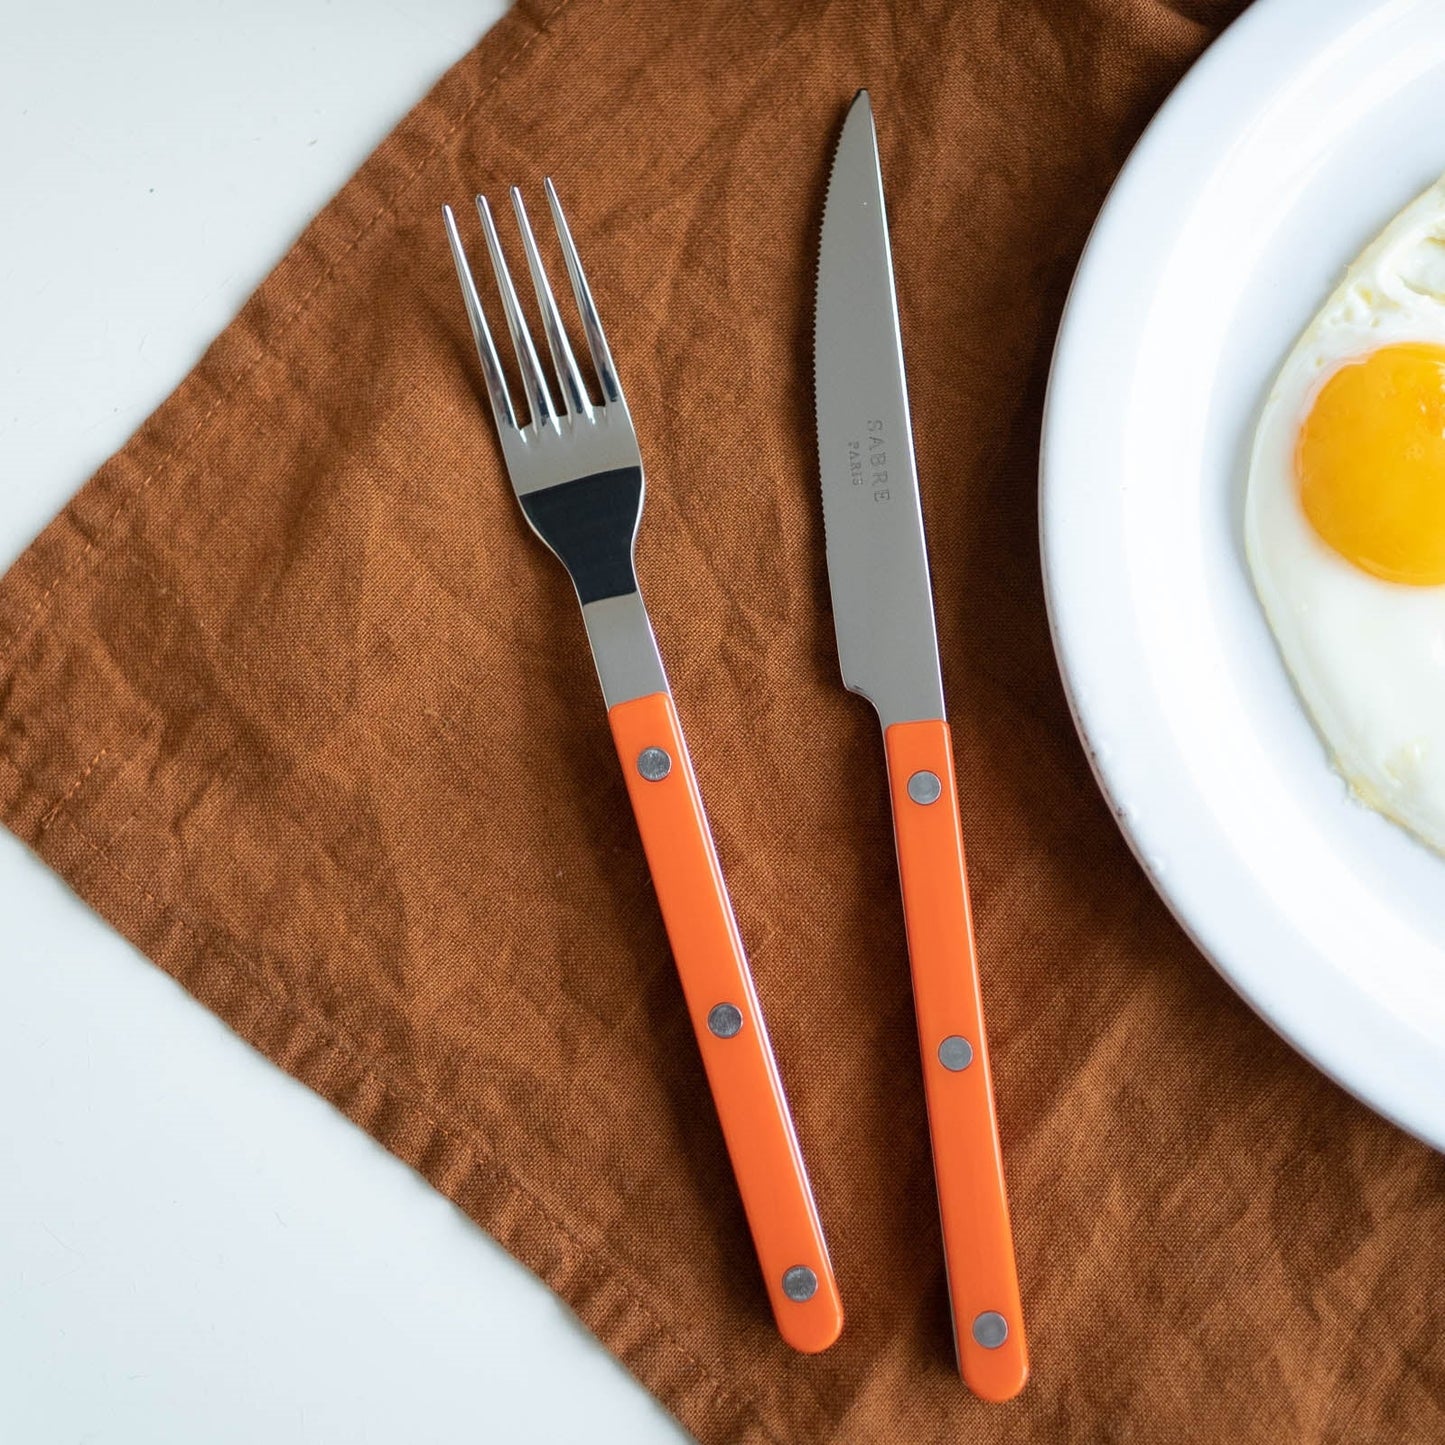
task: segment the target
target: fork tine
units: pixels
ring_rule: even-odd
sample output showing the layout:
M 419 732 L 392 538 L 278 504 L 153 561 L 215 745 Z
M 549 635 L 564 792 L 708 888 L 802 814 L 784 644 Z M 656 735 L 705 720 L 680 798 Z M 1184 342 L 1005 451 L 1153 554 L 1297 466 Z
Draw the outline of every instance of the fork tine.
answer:
M 544 186 L 590 350 L 601 387 L 604 403 L 621 403 L 622 396 L 611 354 L 593 300 L 592 296 L 551 178 L 545 178 Z
M 442 208 L 445 225 L 467 312 L 485 377 L 488 394 L 499 431 L 505 428 L 517 429 L 517 425 L 505 379 L 468 262 L 462 245 L 451 206 L 444 204 Z
M 561 389 L 564 405 L 570 413 L 592 419 L 592 407 L 565 330 L 529 221 L 520 189 L 513 185 L 510 193 L 549 347 Z
M 476 195 L 476 206 L 483 225 L 497 283 L 501 294 L 509 328 L 527 392 L 532 422 L 539 426 L 546 424 L 556 426 L 556 414 L 550 392 L 521 309 L 499 239 L 488 202 L 484 196 Z

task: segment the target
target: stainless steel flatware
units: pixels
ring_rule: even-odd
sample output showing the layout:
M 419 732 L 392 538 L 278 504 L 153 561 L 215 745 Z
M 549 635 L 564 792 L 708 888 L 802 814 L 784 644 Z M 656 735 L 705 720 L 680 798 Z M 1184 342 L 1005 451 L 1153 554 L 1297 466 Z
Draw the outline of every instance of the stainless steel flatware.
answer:
M 868 93 L 860 90 L 846 118 L 829 179 L 821 239 L 816 304 L 815 388 L 827 561 L 844 685 L 871 701 L 882 722 L 956 1349 L 965 1383 L 982 1398 L 1004 1401 L 1023 1389 L 1028 1369 L 1012 1235 L 1001 1164 L 966 880 L 951 743 L 945 710 L 876 134 Z
M 643 509 L 644 481 L 639 444 L 599 317 L 551 180 L 544 185 L 595 375 L 595 389 L 587 383 L 573 353 L 519 191 L 513 187 L 511 198 L 553 368 L 550 380 L 539 359 L 485 198 L 475 198 L 524 389 L 525 408 L 515 408 L 450 207 L 444 207 L 445 224 L 510 480 L 528 523 L 568 569 L 576 589 L 625 780 L 779 1332 L 795 1348 L 813 1353 L 833 1343 L 842 1327 L 842 1309 L 828 1251 L 670 690 L 634 573 L 633 548 Z

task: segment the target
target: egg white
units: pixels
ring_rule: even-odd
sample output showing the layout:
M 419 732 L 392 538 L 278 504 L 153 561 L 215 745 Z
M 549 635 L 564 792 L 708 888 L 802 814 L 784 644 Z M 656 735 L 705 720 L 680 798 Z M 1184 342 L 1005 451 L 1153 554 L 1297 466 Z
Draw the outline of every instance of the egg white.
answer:
M 1337 768 L 1362 802 L 1399 822 L 1437 850 L 1445 854 L 1445 586 L 1418 587 L 1386 582 L 1354 566 L 1320 539 L 1303 512 L 1293 465 L 1298 433 L 1321 386 L 1341 365 L 1386 345 L 1415 341 L 1445 345 L 1445 184 L 1444 177 L 1405 208 L 1362 253 L 1290 352 L 1263 407 L 1253 447 L 1245 509 L 1245 542 L 1253 580 L 1284 660 Z

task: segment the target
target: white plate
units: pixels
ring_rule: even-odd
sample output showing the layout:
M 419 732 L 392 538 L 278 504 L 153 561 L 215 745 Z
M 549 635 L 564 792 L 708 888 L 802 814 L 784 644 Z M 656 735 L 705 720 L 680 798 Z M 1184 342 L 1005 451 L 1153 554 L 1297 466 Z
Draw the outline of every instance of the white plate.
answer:
M 1356 253 L 1404 203 L 1445 171 L 1445 6 L 1438 0 L 1259 0 L 1200 61 L 1151 124 L 1112 191 L 1080 264 L 1059 336 L 1046 406 L 1041 471 L 1042 556 L 1054 639 L 1076 721 L 1098 778 L 1149 877 L 1198 945 L 1256 1010 L 1316 1064 L 1373 1107 L 1437 1147 L 1445 1149 L 1445 862 L 1348 797 L 1290 683 L 1248 579 L 1240 525 L 1247 453 L 1261 401 L 1285 354 Z

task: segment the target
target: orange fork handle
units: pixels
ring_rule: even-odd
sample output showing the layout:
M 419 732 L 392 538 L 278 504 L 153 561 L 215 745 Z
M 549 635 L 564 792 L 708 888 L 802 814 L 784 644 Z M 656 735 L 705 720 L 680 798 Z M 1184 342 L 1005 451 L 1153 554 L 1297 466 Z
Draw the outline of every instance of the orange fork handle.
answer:
M 1004 1401 L 1016 1395 L 1027 1381 L 1028 1363 L 1017 1274 L 983 1023 L 980 987 L 971 923 L 950 731 L 944 720 L 897 723 L 885 728 L 885 745 L 945 1257 L 959 1368 L 970 1390 L 987 1401 Z
M 842 1329 L 842 1307 L 821 1225 L 671 695 L 661 692 L 613 705 L 609 719 L 658 900 L 780 1336 L 795 1349 L 810 1353 L 826 1349 Z

